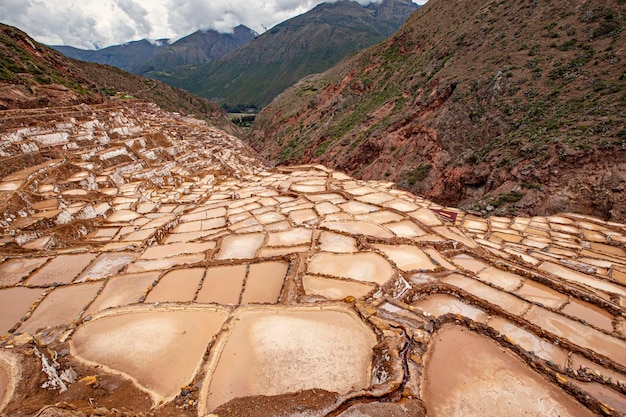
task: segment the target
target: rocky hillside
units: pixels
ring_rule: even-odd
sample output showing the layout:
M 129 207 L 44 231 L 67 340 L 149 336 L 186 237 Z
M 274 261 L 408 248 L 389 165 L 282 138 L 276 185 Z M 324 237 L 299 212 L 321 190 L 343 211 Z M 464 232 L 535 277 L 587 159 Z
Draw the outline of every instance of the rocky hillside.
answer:
M 387 179 L 442 203 L 461 206 L 485 214 L 546 214 L 564 211 L 588 213 L 608 219 L 626 219 L 626 92 L 625 49 L 626 5 L 621 1 L 572 2 L 568 0 L 487 2 L 479 0 L 430 0 L 390 39 L 359 54 L 322 75 L 307 77 L 275 100 L 258 116 L 250 135 L 250 142 L 270 160 L 281 163 L 321 162 L 365 179 Z
M 278 94 L 306 75 L 325 71 L 347 56 L 384 39 L 393 34 L 418 6 L 408 0 L 387 0 L 364 7 L 353 1 L 344 0 L 333 3 L 323 3 L 306 13 L 281 23 L 243 47 L 214 62 L 195 67 L 184 67 L 164 73 L 156 71 L 145 74 L 212 100 L 218 100 L 227 108 L 261 107 L 267 104 Z
M 60 54 L 36 42 L 23 32 L 13 27 L 0 24 L 0 110 L 15 108 L 28 108 L 49 106 L 53 104 L 62 105 L 83 103 L 101 103 L 104 99 L 96 84 L 85 76 L 80 69 Z
M 154 102 L 166 110 L 191 114 L 207 120 L 230 133 L 234 133 L 238 130 L 229 120 L 225 113 L 215 104 L 191 94 L 183 90 L 171 87 L 155 80 L 146 79 L 106 65 L 75 61 L 65 57 L 58 52 L 36 42 L 23 32 L 13 27 L 0 24 L 0 110 L 20 108 L 53 107 L 86 103 L 91 104 L 104 102 L 110 98 L 131 96 L 137 98 Z
M 445 207 L 396 187 L 392 181 L 363 181 L 319 164 L 269 168 L 244 141 L 196 118 L 162 110 L 156 104 L 122 97 L 95 104 L 62 105 L 74 100 L 101 100 L 113 90 L 101 82 L 129 83 L 134 79 L 104 66 L 80 67 L 9 28 L 2 28 L 11 35 L 3 45 L 3 75 L 2 93 L 23 91 L 50 108 L 0 109 L 0 417 L 279 417 L 427 417 L 529 416 L 624 417 L 626 408 L 626 225 L 572 213 L 551 216 L 483 218 L 456 208 Z M 145 80 L 145 95 L 167 91 Z M 443 90 L 433 95 L 432 109 L 445 102 Z M 66 94 L 56 99 L 46 88 Z
M 155 103 L 164 110 L 192 115 L 198 118 L 205 119 L 215 126 L 231 134 L 241 134 L 240 129 L 232 123 L 225 112 L 216 104 L 181 89 L 170 86 L 159 81 L 132 74 L 114 67 L 100 64 L 76 61 L 76 65 L 81 68 L 84 74 L 91 79 L 96 80 L 102 91 L 108 95 L 113 94 L 117 96 L 129 96 Z

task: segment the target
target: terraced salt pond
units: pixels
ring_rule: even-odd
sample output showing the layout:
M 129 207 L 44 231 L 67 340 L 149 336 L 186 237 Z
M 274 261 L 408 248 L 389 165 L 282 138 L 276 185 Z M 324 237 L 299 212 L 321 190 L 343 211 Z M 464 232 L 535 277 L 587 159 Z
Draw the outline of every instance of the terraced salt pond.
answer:
M 3 307 L 3 313 L 0 317 L 0 332 L 7 332 L 12 329 L 29 310 L 32 305 L 43 295 L 44 290 L 38 289 L 33 289 L 21 287 L 13 287 L 0 292 L 0 303 Z
M 383 284 L 392 278 L 394 271 L 392 267 L 386 259 L 377 253 L 371 252 L 362 252 L 364 253 L 350 254 L 318 253 L 309 262 L 308 272 L 314 274 L 321 274 L 352 279 L 357 281 L 372 282 Z
M 239 303 L 241 298 L 241 293 L 247 273 L 248 265 L 217 266 L 207 269 L 203 284 L 196 297 L 195 301 L 201 303 L 216 303 L 226 305 L 235 305 Z
M 322 166 L 266 168 L 241 141 L 200 122 L 135 101 L 114 105 L 47 109 L 44 113 L 0 112 L 0 138 L 12 138 L 0 184 L 0 346 L 0 383 L 7 400 L 1 415 L 23 415 L 79 410 L 87 415 L 179 416 L 330 415 L 334 416 L 537 415 L 621 416 L 626 396 L 626 226 L 572 213 L 528 218 L 480 217 L 430 202 L 385 182 L 360 181 Z M 67 380 L 68 391 L 41 388 L 54 373 L 72 372 L 78 375 Z M 58 158 L 46 163 L 37 151 L 25 157 L 20 149 L 35 149 Z M 60 141 L 37 136 L 61 130 Z M 4 386 L 14 373 L 16 390 Z
M 13 259 L 3 263 L 0 267 L 0 285 L 7 286 L 15 285 L 20 282 L 32 272 L 38 268 L 46 262 L 49 258 L 36 258 L 32 259 Z
M 91 314 L 109 308 L 123 306 L 139 302 L 155 281 L 156 283 L 161 272 L 148 272 L 143 273 L 120 275 L 110 279 L 100 295 L 87 309 L 86 314 Z
M 235 324 L 218 344 L 208 365 L 210 378 L 205 383 L 205 405 L 199 410 L 211 410 L 233 398 L 260 395 L 275 395 L 283 393 L 316 388 L 343 394 L 365 388 L 369 385 L 372 356 L 372 349 L 376 342 L 375 334 L 348 309 L 333 307 L 289 308 L 281 307 L 265 308 L 241 310 L 235 317 Z
M 288 268 L 288 264 L 283 262 L 270 262 L 268 263 L 254 264 L 250 265 L 245 287 L 242 294 L 241 303 L 245 304 L 252 303 L 267 303 L 272 304 L 277 302 L 282 289 Z
M 82 311 L 97 294 L 103 283 L 95 282 L 97 283 L 84 284 L 68 287 L 59 288 L 46 296 L 46 297 L 38 306 L 31 316 L 20 326 L 21 332 L 25 332 L 36 333 L 38 330 L 59 325 L 67 325 L 80 318 Z
M 27 285 L 32 286 L 36 286 L 49 285 L 55 283 L 66 284 L 74 280 L 81 271 L 95 259 L 96 255 L 89 253 L 84 254 L 72 255 L 61 255 L 47 263 L 44 267 L 35 272 L 27 281 Z
M 374 285 L 358 282 L 307 275 L 303 277 L 303 287 L 306 294 L 313 295 L 318 295 L 330 300 L 341 300 L 350 296 L 358 298 L 364 297 L 376 288 Z
M 219 309 L 210 309 L 189 311 L 137 309 L 97 318 L 87 323 L 77 330 L 72 340 L 72 349 L 77 357 L 86 361 L 105 366 L 114 372 L 124 373 L 153 396 L 157 402 L 172 399 L 193 376 L 200 366 L 208 343 L 217 332 L 227 317 L 227 313 Z
M 16 379 L 20 377 L 20 371 L 16 357 L 10 354 L 0 351 L 0 412 L 7 405 L 15 388 L 16 383 Z
M 594 305 L 586 302 L 574 299 L 569 302 L 561 311 L 566 314 L 592 324 L 596 327 L 609 332 L 613 332 L 613 324 L 614 316 L 607 312 L 605 310 Z
M 8 393 L 7 387 L 8 389 L 9 381 L 8 370 L 0 364 L 0 408 L 5 405 L 4 403 L 5 397 L 8 397 Z
M 476 321 L 486 321 L 488 314 L 484 311 L 460 300 L 453 296 L 444 294 L 434 294 L 413 304 L 414 306 L 431 315 L 437 317 L 449 314 L 458 314 Z
M 197 290 L 204 275 L 204 269 L 200 268 L 185 268 L 171 271 L 165 274 L 160 280 L 156 286 L 148 295 L 146 299 L 147 303 L 164 302 L 179 302 L 192 301 L 195 297 Z
M 526 280 L 520 288 L 515 291 L 516 293 L 525 298 L 552 308 L 560 308 L 568 301 L 568 297 L 542 284 L 530 280 Z
M 516 415 L 567 416 L 590 416 L 594 415 L 562 391 L 526 367 L 524 363 L 509 354 L 497 344 L 485 338 L 463 329 L 454 327 L 445 327 L 434 335 L 434 340 L 425 358 L 425 381 L 423 391 L 423 397 L 430 415 L 451 417 L 456 416 Z

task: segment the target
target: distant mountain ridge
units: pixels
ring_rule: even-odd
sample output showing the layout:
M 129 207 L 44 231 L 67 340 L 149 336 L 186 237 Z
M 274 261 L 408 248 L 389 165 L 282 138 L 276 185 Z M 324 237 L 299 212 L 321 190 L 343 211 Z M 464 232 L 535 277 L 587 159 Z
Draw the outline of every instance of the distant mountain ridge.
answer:
M 109 65 L 140 75 L 152 70 L 164 70 L 183 65 L 198 65 L 217 59 L 249 42 L 258 35 L 255 31 L 243 25 L 233 28 L 233 33 L 220 33 L 214 30 L 199 30 L 170 44 L 168 39 L 161 39 L 154 41 L 144 39 L 123 44 L 111 46 L 97 50 L 84 50 L 68 46 L 50 46 L 68 57 L 79 60 Z
M 202 31 L 197 31 L 180 39 L 172 44 L 159 49 L 151 58 L 139 65 L 134 73 L 145 75 L 152 71 L 162 71 L 185 65 L 198 65 L 217 60 L 232 51 L 247 44 L 258 36 L 257 32 L 243 25 L 233 28 L 233 33 L 220 33 L 214 30 Z
M 384 0 L 380 3 L 370 3 L 367 7 L 350 0 L 341 0 L 334 3 L 322 3 L 308 12 L 278 24 L 249 43 L 218 60 L 202 65 L 189 65 L 166 71 L 155 70 L 144 74 L 218 102 L 229 108 L 261 107 L 267 104 L 279 93 L 306 75 L 325 71 L 350 54 L 381 41 L 393 34 L 418 6 L 409 0 Z
M 154 42 L 144 39 L 136 41 L 132 41 L 125 44 L 111 46 L 97 50 L 85 50 L 69 46 L 52 45 L 50 47 L 60 52 L 67 57 L 78 60 L 114 66 L 123 70 L 134 73 L 141 64 L 153 57 L 156 53 L 167 45 L 167 38 Z
M 270 162 L 288 164 L 321 163 L 360 178 L 388 180 L 439 203 L 488 214 L 509 215 L 541 215 L 569 211 L 620 221 L 626 220 L 626 47 L 626 2 L 619 0 L 598 0 L 591 2 L 574 2 L 567 0 L 535 1 L 429 0 L 389 39 L 351 57 L 324 74 L 309 76 L 276 98 L 256 117 L 248 139 Z

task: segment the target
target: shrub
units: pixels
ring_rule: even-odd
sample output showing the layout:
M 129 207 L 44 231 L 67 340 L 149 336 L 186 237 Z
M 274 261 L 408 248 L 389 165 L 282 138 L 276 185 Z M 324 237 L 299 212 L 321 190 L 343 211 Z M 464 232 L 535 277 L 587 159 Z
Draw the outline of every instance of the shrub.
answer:
M 426 164 L 420 163 L 420 165 L 415 168 L 407 173 L 407 181 L 409 185 L 413 185 L 419 181 L 423 181 L 427 177 L 430 172 L 432 168 L 432 164 Z

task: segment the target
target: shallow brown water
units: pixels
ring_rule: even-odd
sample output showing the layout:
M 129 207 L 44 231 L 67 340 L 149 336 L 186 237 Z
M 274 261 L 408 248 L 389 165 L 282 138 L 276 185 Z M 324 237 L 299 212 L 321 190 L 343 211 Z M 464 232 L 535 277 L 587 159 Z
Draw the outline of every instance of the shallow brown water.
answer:
M 565 304 L 568 298 L 567 295 L 560 293 L 542 284 L 527 279 L 521 287 L 515 292 L 523 297 L 535 302 L 540 303 L 548 307 L 559 308 Z
M 205 311 L 149 311 L 108 316 L 88 322 L 77 330 L 72 340 L 72 345 L 78 356 L 88 361 L 100 363 L 113 370 L 124 373 L 136 380 L 142 386 L 165 398 L 173 397 L 189 382 L 199 366 L 208 343 L 227 317 L 226 313 L 220 311 L 209 310 Z
M 235 319 L 236 323 L 225 344 L 214 353 L 217 357 L 211 363 L 214 371 L 208 387 L 208 396 L 205 403 L 207 412 L 234 398 L 255 395 L 277 395 L 307 389 L 318 388 L 341 393 L 366 387 L 369 383 L 372 349 L 376 342 L 374 334 L 351 314 L 341 310 L 321 310 L 317 308 L 262 307 L 257 309 L 240 312 Z
M 16 284 L 26 277 L 34 270 L 44 264 L 49 258 L 35 258 L 33 259 L 13 259 L 3 263 L 0 267 L 0 285 L 8 286 Z
M 461 417 L 508 416 L 592 416 L 595 415 L 583 407 L 576 400 L 535 373 L 520 360 L 489 339 L 463 328 L 448 326 L 436 333 L 425 359 L 425 375 L 423 393 L 429 416 Z
M 107 308 L 120 306 L 129 304 L 138 303 L 141 297 L 155 280 L 159 277 L 160 272 L 149 272 L 147 273 L 121 275 L 110 279 L 99 296 L 89 308 L 86 314 L 90 314 Z
M 305 292 L 310 295 L 320 295 L 331 300 L 341 300 L 349 296 L 357 298 L 363 297 L 373 290 L 375 286 L 371 284 L 322 277 L 310 275 L 307 275 L 302 278 Z
M 30 318 L 17 330 L 21 332 L 29 332 L 33 333 L 39 329 L 49 326 L 56 326 L 60 324 L 68 324 L 79 318 L 81 312 L 94 298 L 97 292 L 102 285 L 102 281 L 93 283 L 84 284 L 68 287 L 58 288 L 48 295 L 46 297 L 34 312 Z
M 7 365 L 0 357 L 0 413 L 5 405 L 6 396 L 9 395 L 9 385 L 11 381 L 9 371 L 10 367 L 8 363 Z
M 27 280 L 26 285 L 32 286 L 47 285 L 54 283 L 69 283 L 86 267 L 96 258 L 96 254 L 87 253 L 75 255 L 61 255 L 52 260 L 42 268 L 35 273 Z
M 201 303 L 216 303 L 228 305 L 235 305 L 239 303 L 241 293 L 244 280 L 246 276 L 247 266 L 243 265 L 225 266 L 211 267 L 207 269 L 202 287 L 199 292 L 195 301 Z
M 0 290 L 0 335 L 6 332 L 19 322 L 21 318 L 25 315 L 33 304 L 44 292 L 42 289 L 35 289 L 20 287 L 17 287 Z
M 276 303 L 280 295 L 288 268 L 288 264 L 284 262 L 269 262 L 265 263 L 250 265 L 249 271 L 241 301 L 243 304 L 250 303 Z
M 615 391 L 601 384 L 593 382 L 588 382 L 588 383 L 572 380 L 573 383 L 583 390 L 591 394 L 599 400 L 607 404 L 621 413 L 626 414 L 626 399 L 621 395 Z
M 203 276 L 205 272 L 205 268 L 185 268 L 167 272 L 161 279 L 155 288 L 150 292 L 146 298 L 146 303 L 160 302 L 193 301 Z
M 613 330 L 613 316 L 604 310 L 592 304 L 575 299 L 572 299 L 561 311 L 567 314 L 584 320 L 587 322 L 607 331 L 612 332 Z

